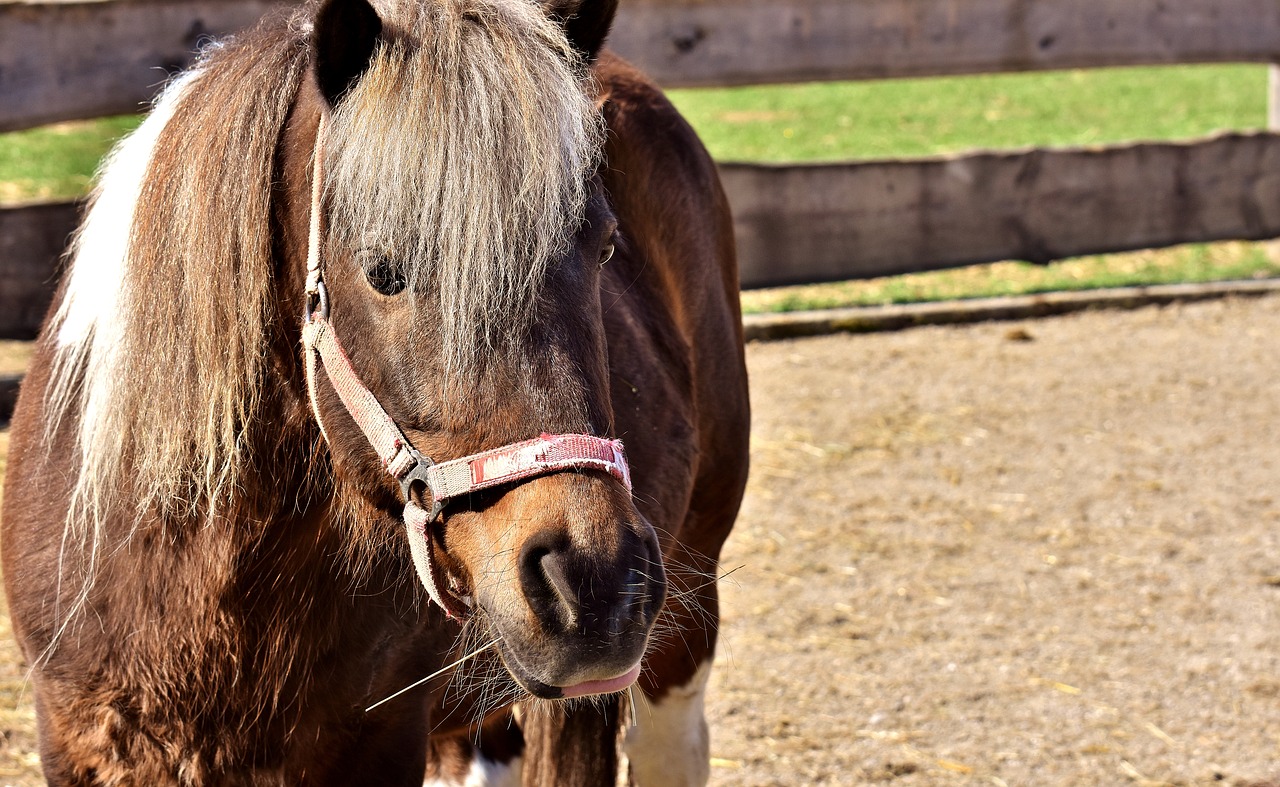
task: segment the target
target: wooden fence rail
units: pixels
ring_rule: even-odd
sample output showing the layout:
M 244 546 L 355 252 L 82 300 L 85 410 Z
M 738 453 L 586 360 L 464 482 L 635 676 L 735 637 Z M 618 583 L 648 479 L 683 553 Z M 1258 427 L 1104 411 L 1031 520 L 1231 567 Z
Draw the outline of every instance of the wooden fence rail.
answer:
M 1280 62 L 1280 4 L 1272 0 L 636 0 L 623 2 L 609 45 L 668 87 L 702 86 L 983 73 L 1079 67 L 1202 62 Z M 71 2 L 0 2 L 0 131 L 135 110 L 152 96 L 168 73 L 186 64 L 200 41 L 244 27 L 284 0 L 79 0 Z
M 56 122 L 135 112 L 152 99 L 169 75 L 190 64 L 196 49 L 211 40 L 249 26 L 279 3 L 269 0 L 77 0 L 70 2 L 0 2 L 0 132 Z
M 1280 62 L 1280 5 L 1272 0 L 784 0 L 660 0 L 628 5 L 625 0 L 610 44 L 666 86 L 702 86 L 986 73 L 1070 68 L 1202 62 Z
M 1044 263 L 1067 257 L 1228 239 L 1259 240 L 1280 236 L 1280 134 L 1229 134 L 1194 143 L 1146 143 L 1102 148 L 979 153 L 941 158 L 788 166 L 722 165 L 722 177 L 733 204 L 743 286 L 749 288 L 892 275 L 1010 259 Z
M 27 339 L 35 336 L 51 300 L 59 271 L 59 260 L 76 225 L 79 209 L 77 203 L 48 203 L 0 209 L 0 339 Z
M 1280 236 L 1280 134 L 1231 134 L 1185 144 L 1136 144 L 1084 150 L 1037 150 L 814 166 L 722 165 L 722 173 L 734 209 L 744 287 L 875 276 L 1015 258 L 1045 262 L 1066 256 L 1232 238 L 1257 239 Z M 673 0 L 624 1 L 610 44 L 668 86 L 719 85 L 1165 63 L 1231 61 L 1280 62 L 1280 2 L 1271 0 Z M 125 0 L 37 3 L 0 1 L 0 130 L 132 110 L 149 99 L 168 71 L 184 65 L 201 39 L 243 27 L 278 4 L 268 0 Z M 75 203 L 0 209 L 0 338 L 33 335 L 50 297 L 58 258 L 76 221 Z

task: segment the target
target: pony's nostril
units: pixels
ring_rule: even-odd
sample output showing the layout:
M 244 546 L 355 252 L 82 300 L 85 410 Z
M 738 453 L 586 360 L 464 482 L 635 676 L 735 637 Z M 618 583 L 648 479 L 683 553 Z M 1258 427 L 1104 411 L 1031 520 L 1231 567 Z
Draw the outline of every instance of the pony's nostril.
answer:
M 561 608 L 562 615 L 566 618 L 566 623 L 572 625 L 577 617 L 578 605 L 575 594 L 566 575 L 564 562 L 559 554 L 555 552 L 548 552 L 539 559 L 539 567 L 548 587 Z
M 578 605 L 574 601 L 573 589 L 569 582 L 561 552 L 551 547 L 530 545 L 524 550 L 519 568 L 521 589 L 530 608 L 539 618 L 558 622 L 559 627 L 566 630 L 576 625 Z
M 520 563 L 520 578 L 523 594 L 530 609 L 550 630 L 613 640 L 644 627 L 655 596 L 652 576 L 638 567 L 617 567 L 618 574 L 612 579 L 597 566 L 594 570 L 575 561 L 572 553 L 544 545 L 527 547 Z

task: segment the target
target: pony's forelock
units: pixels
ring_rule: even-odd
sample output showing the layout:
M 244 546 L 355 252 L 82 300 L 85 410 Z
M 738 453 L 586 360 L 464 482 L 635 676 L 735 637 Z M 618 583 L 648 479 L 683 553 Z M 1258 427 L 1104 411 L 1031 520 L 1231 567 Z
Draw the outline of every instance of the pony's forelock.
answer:
M 557 26 L 535 3 L 492 0 L 449 0 L 417 7 L 413 18 L 401 19 L 359 84 L 336 108 L 328 160 L 331 229 L 341 244 L 370 260 L 390 259 L 417 292 L 432 292 L 437 298 L 445 365 L 462 374 L 498 336 L 515 337 L 531 315 L 548 263 L 566 251 L 583 214 L 589 178 L 599 159 L 603 136 L 601 116 L 585 90 L 586 69 Z

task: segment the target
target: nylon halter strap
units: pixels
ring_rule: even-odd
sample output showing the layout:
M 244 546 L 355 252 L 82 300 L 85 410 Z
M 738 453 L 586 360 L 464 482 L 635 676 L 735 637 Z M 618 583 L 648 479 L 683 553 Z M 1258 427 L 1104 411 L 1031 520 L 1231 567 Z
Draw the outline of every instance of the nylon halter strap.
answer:
M 596 469 L 609 473 L 631 491 L 631 478 L 621 442 L 584 434 L 544 435 L 540 437 L 438 464 L 418 452 L 368 388 L 364 386 L 338 340 L 329 317 L 329 302 L 324 282 L 320 248 L 325 146 L 328 112 L 322 111 L 315 147 L 312 177 L 305 315 L 302 330 L 309 400 L 316 420 L 326 441 L 330 440 L 322 419 L 317 397 L 318 361 L 351 417 L 372 446 L 388 473 L 399 482 L 405 502 L 402 516 L 416 570 L 429 595 L 451 618 L 463 618 L 470 604 L 446 587 L 444 574 L 433 557 L 433 524 L 448 500 L 480 490 L 569 469 Z M 418 503 L 417 491 L 430 499 L 432 508 L 429 512 Z

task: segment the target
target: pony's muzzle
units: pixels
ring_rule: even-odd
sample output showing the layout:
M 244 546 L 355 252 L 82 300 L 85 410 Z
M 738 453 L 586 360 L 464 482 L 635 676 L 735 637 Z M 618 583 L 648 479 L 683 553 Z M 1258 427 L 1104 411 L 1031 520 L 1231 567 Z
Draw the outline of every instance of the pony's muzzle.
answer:
M 608 539 L 574 539 L 565 529 L 551 528 L 531 537 L 519 548 L 511 590 L 519 594 L 525 613 L 522 622 L 498 615 L 495 622 L 503 639 L 500 651 L 512 676 L 533 694 L 547 698 L 565 697 L 622 690 L 635 680 L 653 625 L 665 601 L 666 583 L 658 542 L 647 522 L 638 519 L 612 530 Z

